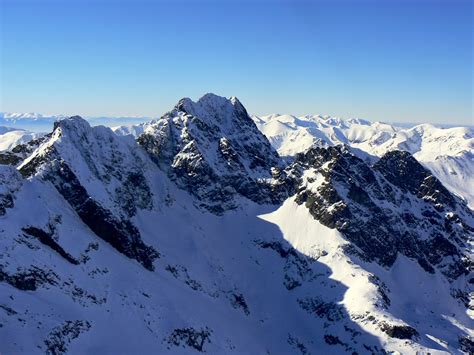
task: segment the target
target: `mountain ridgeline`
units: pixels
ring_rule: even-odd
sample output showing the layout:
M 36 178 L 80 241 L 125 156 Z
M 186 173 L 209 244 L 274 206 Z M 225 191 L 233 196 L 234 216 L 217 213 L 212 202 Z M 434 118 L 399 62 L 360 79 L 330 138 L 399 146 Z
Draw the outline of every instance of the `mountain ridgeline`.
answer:
M 280 156 L 238 99 L 207 94 L 196 102 L 185 98 L 161 118 L 144 125 L 139 137 L 121 136 L 102 126 L 92 127 L 78 115 L 55 122 L 54 132 L 0 154 L 0 316 L 0 353 L 43 352 L 54 354 L 70 352 L 213 353 L 365 353 L 382 354 L 392 351 L 473 352 L 472 321 L 467 314 L 469 306 L 471 256 L 468 248 L 474 234 L 474 215 L 465 202 L 453 194 L 408 152 L 391 150 L 375 160 L 346 145 L 329 146 L 317 143 L 290 158 Z

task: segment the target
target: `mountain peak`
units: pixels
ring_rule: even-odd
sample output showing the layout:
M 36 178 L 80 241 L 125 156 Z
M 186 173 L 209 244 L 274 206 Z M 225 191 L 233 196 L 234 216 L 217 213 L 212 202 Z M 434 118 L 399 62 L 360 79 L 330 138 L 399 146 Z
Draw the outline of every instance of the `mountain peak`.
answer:
M 241 195 L 251 200 L 265 203 L 269 202 L 270 181 L 272 177 L 272 168 L 280 164 L 279 157 L 266 138 L 258 129 L 239 100 L 235 97 L 227 98 L 207 93 L 196 102 L 188 98 L 181 99 L 174 109 L 152 124 L 147 129 L 138 139 L 139 144 L 145 148 L 159 166 L 167 172 L 172 179 L 198 197 L 202 206 L 217 213 L 237 207 L 235 196 Z M 227 186 L 224 191 L 221 186 Z
M 242 118 L 248 121 L 251 121 L 246 110 L 239 100 L 234 96 L 228 98 L 216 95 L 212 93 L 207 93 L 195 102 L 189 98 L 182 98 L 175 107 L 176 110 L 181 111 L 206 121 L 207 122 L 222 122 L 227 118 Z
M 53 130 L 54 132 L 57 128 L 61 128 L 63 130 L 75 130 L 79 129 L 82 131 L 90 128 L 90 124 L 84 119 L 80 116 L 79 115 L 75 115 L 65 118 L 63 118 L 55 122 L 54 123 Z

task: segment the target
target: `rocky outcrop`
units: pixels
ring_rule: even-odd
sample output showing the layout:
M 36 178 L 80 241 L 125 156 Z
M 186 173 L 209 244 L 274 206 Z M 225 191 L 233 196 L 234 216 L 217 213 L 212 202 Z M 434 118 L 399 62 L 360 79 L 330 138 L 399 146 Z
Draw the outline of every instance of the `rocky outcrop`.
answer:
M 91 327 L 90 322 L 82 320 L 76 320 L 72 321 L 67 321 L 51 330 L 47 338 L 44 342 L 46 349 L 46 354 L 51 355 L 58 355 L 67 353 L 68 346 L 73 340 L 77 338 L 83 333 L 88 331 Z
M 409 153 L 404 151 L 392 151 L 387 153 L 374 165 L 374 169 L 379 172 L 391 183 L 406 192 L 410 192 L 411 194 L 431 203 L 439 210 L 448 209 L 455 209 L 456 200 L 449 191 L 426 169 Z
M 16 273 L 8 273 L 0 263 L 0 282 L 5 282 L 10 285 L 20 290 L 27 291 L 33 291 L 37 290 L 39 286 L 46 285 L 51 285 L 53 286 L 58 284 L 59 280 L 58 276 L 51 270 L 44 269 L 36 266 L 31 266 L 30 268 L 17 270 Z
M 98 236 L 107 242 L 120 252 L 132 259 L 136 260 L 146 268 L 150 270 L 154 269 L 153 262 L 160 254 L 153 248 L 144 244 L 137 228 L 129 220 L 119 220 L 109 211 L 101 206 L 93 199 L 89 197 L 87 192 L 79 182 L 76 177 L 64 162 L 55 162 L 52 166 L 52 170 L 44 178 L 53 183 L 59 192 L 74 209 L 85 224 Z
M 56 252 L 62 257 L 66 260 L 72 264 L 77 265 L 80 263 L 68 253 L 55 241 L 51 232 L 48 232 L 36 227 L 28 226 L 29 227 L 22 228 L 23 232 L 33 237 L 38 239 L 41 243 L 49 247 Z
M 15 196 L 17 192 L 21 187 L 23 183 L 21 176 L 13 167 L 0 165 L 0 216 L 4 216 L 8 208 L 12 208 L 14 205 Z
M 472 215 L 469 209 L 447 191 L 434 177 L 406 152 L 390 152 L 372 167 L 350 152 L 349 148 L 342 146 L 324 148 L 314 147 L 302 154 L 297 155 L 295 162 L 290 169 L 293 175 L 300 176 L 300 185 L 297 191 L 296 202 L 305 204 L 314 218 L 326 226 L 339 230 L 352 243 L 346 250 L 368 261 L 375 261 L 385 266 L 391 266 L 395 261 L 399 253 L 414 259 L 428 272 L 433 272 L 435 266 L 448 277 L 454 279 L 467 272 L 467 259 L 464 254 L 467 249 L 467 240 L 472 234 L 472 228 L 468 223 Z M 455 215 L 459 209 L 464 216 L 453 223 L 450 216 Z
M 212 331 L 206 327 L 202 329 L 196 329 L 190 327 L 184 328 L 176 329 L 170 334 L 166 340 L 169 345 L 176 346 L 181 346 L 184 348 L 188 347 L 193 349 L 199 352 L 205 352 L 204 347 L 206 343 L 211 343 L 210 338 Z
M 0 152 L 0 165 L 9 165 L 16 166 L 20 163 L 30 155 L 43 143 L 47 141 L 47 140 L 51 138 L 51 134 L 47 134 L 39 138 L 31 140 L 26 143 L 16 145 L 9 151 Z
M 383 322 L 380 325 L 382 331 L 383 331 L 393 338 L 404 339 L 411 339 L 419 335 L 417 331 L 413 328 L 409 326 L 405 325 L 391 325 L 387 323 Z

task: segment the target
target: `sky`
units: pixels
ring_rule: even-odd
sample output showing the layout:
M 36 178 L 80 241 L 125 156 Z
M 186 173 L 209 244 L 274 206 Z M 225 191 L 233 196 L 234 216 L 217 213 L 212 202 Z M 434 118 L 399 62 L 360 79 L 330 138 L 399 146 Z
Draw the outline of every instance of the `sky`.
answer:
M 473 124 L 473 8 L 471 0 L 272 0 L 186 0 L 115 0 L 0 0 L 0 111 L 96 116 L 158 116 L 172 108 L 181 97 L 189 97 L 195 100 L 209 91 L 225 97 L 237 96 L 252 114 L 286 113 L 293 114 L 326 114 L 345 118 L 358 117 L 374 121 Z

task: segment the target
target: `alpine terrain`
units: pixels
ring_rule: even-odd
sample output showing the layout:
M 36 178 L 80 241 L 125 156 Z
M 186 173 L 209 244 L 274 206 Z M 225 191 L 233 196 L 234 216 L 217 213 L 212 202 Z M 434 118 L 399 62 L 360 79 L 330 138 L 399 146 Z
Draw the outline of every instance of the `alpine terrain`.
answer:
M 474 126 L 462 127 L 442 128 L 427 124 L 416 125 L 410 128 L 403 128 L 385 123 L 377 122 L 373 123 L 360 119 L 353 119 L 345 120 L 328 116 L 310 115 L 298 117 L 294 116 L 273 114 L 266 116 L 253 116 L 255 123 L 282 156 L 291 156 L 304 151 L 316 143 L 325 146 L 330 145 L 345 144 L 351 146 L 355 152 L 360 151 L 366 153 L 366 158 L 381 157 L 388 151 L 397 150 L 406 151 L 413 155 L 423 166 L 431 171 L 450 191 L 466 200 L 472 209 L 474 206 Z
M 238 99 L 207 94 L 195 102 L 185 97 L 161 118 L 134 127 L 93 127 L 79 116 L 59 119 L 50 133 L 8 146 L 0 154 L 0 353 L 9 354 L 158 354 L 301 354 L 474 353 L 474 338 L 470 292 L 474 281 L 470 273 L 474 227 L 472 188 L 473 133 L 471 129 L 440 129 L 427 125 L 406 129 L 354 120 L 349 122 L 330 118 L 281 116 L 251 117 Z

